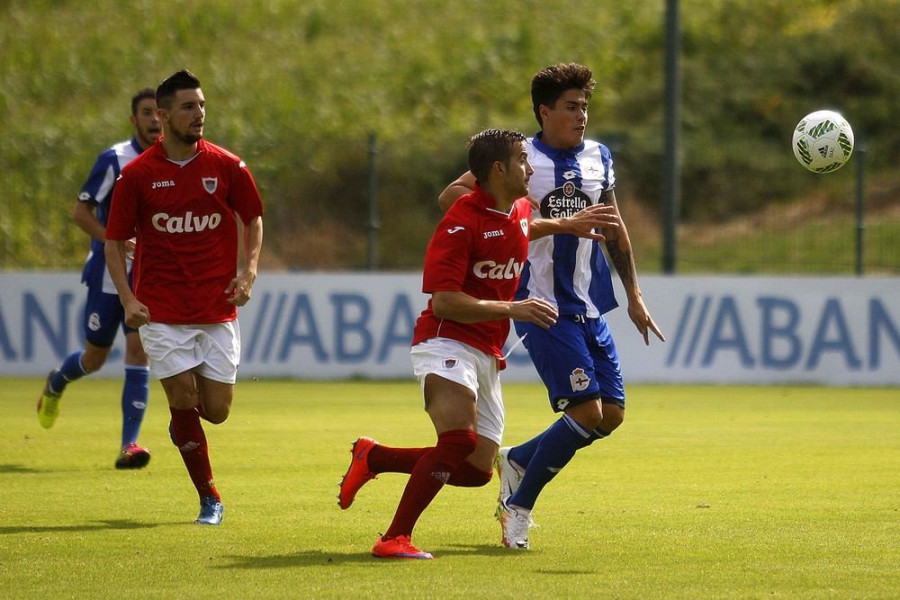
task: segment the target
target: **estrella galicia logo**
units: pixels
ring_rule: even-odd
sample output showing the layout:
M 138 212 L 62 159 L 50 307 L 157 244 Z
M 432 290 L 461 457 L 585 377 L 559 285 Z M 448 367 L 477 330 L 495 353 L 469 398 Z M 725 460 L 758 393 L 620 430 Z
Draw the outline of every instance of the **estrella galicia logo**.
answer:
M 540 213 L 543 218 L 552 218 L 569 217 L 592 204 L 590 197 L 571 182 L 566 182 L 563 186 L 555 189 L 548 193 L 540 202 Z

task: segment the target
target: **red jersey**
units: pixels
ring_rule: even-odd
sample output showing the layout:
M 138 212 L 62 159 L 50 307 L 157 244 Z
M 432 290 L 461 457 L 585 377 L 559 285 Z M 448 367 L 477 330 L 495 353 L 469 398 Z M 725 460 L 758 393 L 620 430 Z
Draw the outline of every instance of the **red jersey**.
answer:
M 495 200 L 477 186 L 474 191 L 458 199 L 445 214 L 432 237 L 426 250 L 422 289 L 426 294 L 441 291 L 460 291 L 478 299 L 508 301 L 513 299 L 526 258 L 528 249 L 531 206 L 525 198 L 515 201 L 508 214 L 495 210 Z M 435 317 L 430 298 L 427 306 L 418 319 L 414 331 L 413 344 L 435 337 L 450 338 L 464 343 L 499 358 L 510 329 L 509 319 L 471 323 L 462 323 Z
M 159 141 L 123 169 L 114 190 L 106 231 L 106 239 L 125 240 L 137 236 L 137 242 L 133 271 L 133 289 L 138 300 L 147 306 L 153 321 L 171 324 L 207 324 L 235 320 L 237 308 L 226 301 L 225 289 L 236 275 L 238 249 L 237 216 L 246 224 L 263 214 L 262 202 L 254 180 L 242 160 L 225 149 L 200 139 L 197 154 L 186 162 L 177 163 L 168 159 Z

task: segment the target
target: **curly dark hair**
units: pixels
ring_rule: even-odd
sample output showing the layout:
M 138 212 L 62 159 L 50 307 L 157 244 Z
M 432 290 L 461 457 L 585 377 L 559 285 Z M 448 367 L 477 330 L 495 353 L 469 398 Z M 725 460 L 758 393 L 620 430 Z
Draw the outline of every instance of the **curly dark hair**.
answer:
M 540 105 L 552 107 L 563 93 L 570 89 L 578 89 L 584 91 L 585 97 L 589 100 L 595 88 L 596 83 L 589 68 L 583 65 L 575 63 L 561 63 L 544 68 L 533 76 L 531 87 L 531 93 L 534 113 L 539 125 L 543 126 L 540 114 Z

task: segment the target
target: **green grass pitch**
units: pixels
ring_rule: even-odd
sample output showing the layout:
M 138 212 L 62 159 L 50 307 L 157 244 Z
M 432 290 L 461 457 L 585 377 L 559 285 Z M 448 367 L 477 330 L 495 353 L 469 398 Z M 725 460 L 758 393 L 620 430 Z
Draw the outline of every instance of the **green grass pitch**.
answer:
M 432 445 L 434 438 L 416 383 L 239 381 L 230 421 L 206 428 L 215 474 L 227 510 L 220 529 L 193 525 L 199 502 L 167 433 L 168 412 L 159 382 L 151 381 L 151 403 L 140 440 L 154 452 L 150 466 L 137 473 L 113 470 L 120 429 L 119 380 L 81 380 L 67 390 L 55 428 L 45 432 L 37 423 L 34 406 L 42 382 L 35 378 L 0 379 L 0 595 L 5 598 L 636 598 L 900 598 L 900 394 L 897 389 L 839 389 L 812 387 L 631 386 L 627 420 L 615 435 L 581 452 L 539 498 L 529 552 L 501 548 L 499 526 L 493 517 L 498 482 L 476 490 L 445 487 L 417 525 L 414 542 L 435 555 L 436 561 L 382 561 L 368 555 L 376 536 L 388 526 L 406 477 L 386 473 L 363 488 L 348 512 L 336 507 L 337 483 L 347 467 L 350 442 L 363 433 L 391 445 Z M 520 442 L 542 429 L 552 420 L 541 385 L 505 384 L 508 443 Z

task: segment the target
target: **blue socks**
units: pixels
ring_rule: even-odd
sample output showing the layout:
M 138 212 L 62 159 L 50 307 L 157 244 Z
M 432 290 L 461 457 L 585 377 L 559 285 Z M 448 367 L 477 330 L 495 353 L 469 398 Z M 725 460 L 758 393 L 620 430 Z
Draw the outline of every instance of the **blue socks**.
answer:
M 81 358 L 83 354 L 83 350 L 79 350 L 69 355 L 63 362 L 60 368 L 50 379 L 50 391 L 54 393 L 60 394 L 64 391 L 67 384 L 83 377 L 87 374 L 81 364 Z
M 125 365 L 125 376 L 122 393 L 121 402 L 123 419 L 122 434 L 122 447 L 132 443 L 136 443 L 147 406 L 149 394 L 149 368 L 145 366 Z M 57 372 L 49 379 L 50 391 L 61 395 L 68 384 L 87 375 L 82 365 L 81 360 L 84 351 L 80 350 L 71 354 L 65 359 Z
M 121 402 L 123 419 L 122 434 L 122 447 L 132 443 L 136 443 L 147 406 L 149 393 L 149 367 L 125 365 L 125 377 Z
M 508 504 L 531 510 L 542 490 L 573 457 L 578 449 L 588 446 L 597 438 L 596 434 L 584 428 L 569 416 L 565 414 L 540 435 L 519 446 L 514 447 L 509 454 L 509 459 L 519 465 L 527 468 L 518 490 L 510 497 Z

